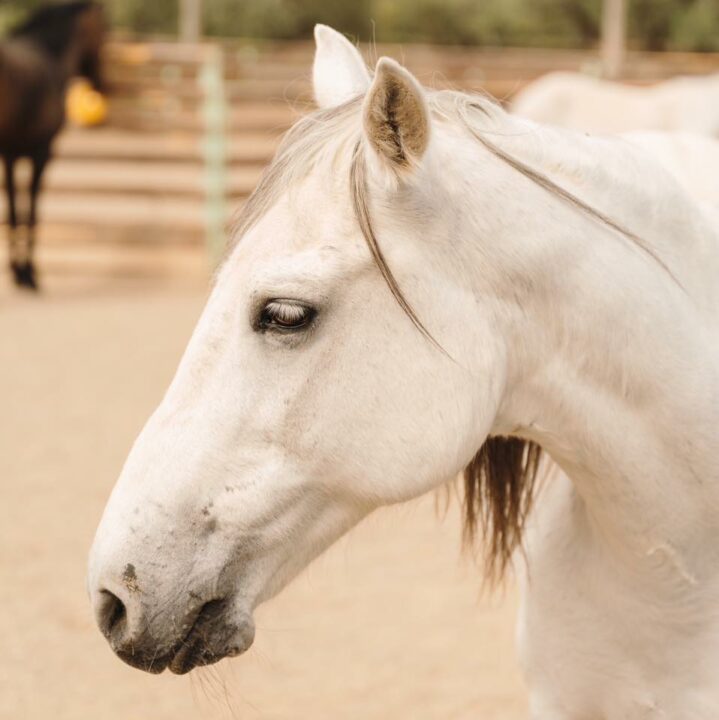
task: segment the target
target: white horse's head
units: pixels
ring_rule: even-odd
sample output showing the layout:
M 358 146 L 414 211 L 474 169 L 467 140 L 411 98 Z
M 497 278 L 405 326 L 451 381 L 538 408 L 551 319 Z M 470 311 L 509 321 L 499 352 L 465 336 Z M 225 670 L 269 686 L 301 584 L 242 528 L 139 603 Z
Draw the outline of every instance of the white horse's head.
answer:
M 451 479 L 468 466 L 478 478 L 481 462 L 476 456 L 494 425 L 507 378 L 507 344 L 498 328 L 497 313 L 504 299 L 478 307 L 475 274 L 464 269 L 460 238 L 494 233 L 491 222 L 475 227 L 476 213 L 465 219 L 457 203 L 472 190 L 466 171 L 483 150 L 466 131 L 430 106 L 429 95 L 407 71 L 390 59 L 380 59 L 372 77 L 352 44 L 327 27 L 318 27 L 314 81 L 319 110 L 294 126 L 240 217 L 236 242 L 219 273 L 210 298 L 166 396 L 138 438 L 105 510 L 91 554 L 89 584 L 98 623 L 119 657 L 144 670 L 181 672 L 245 650 L 253 640 L 253 608 L 276 593 L 318 554 L 375 508 L 413 498 Z M 497 508 L 512 523 L 519 500 L 510 489 Z M 515 465 L 527 462 L 521 449 L 504 451 Z M 497 202 L 498 188 L 485 193 L 486 208 Z M 498 225 L 507 236 L 514 220 L 507 216 Z M 486 277 L 487 292 L 499 273 L 496 266 Z M 501 252 L 517 256 L 509 241 Z M 484 249 L 488 267 L 494 250 Z

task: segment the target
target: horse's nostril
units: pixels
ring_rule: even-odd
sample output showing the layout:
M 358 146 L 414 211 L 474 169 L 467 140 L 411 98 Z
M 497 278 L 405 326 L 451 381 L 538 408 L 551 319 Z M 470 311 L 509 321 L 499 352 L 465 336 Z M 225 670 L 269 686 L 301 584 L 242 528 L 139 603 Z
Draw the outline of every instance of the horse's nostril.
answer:
M 124 604 L 118 597 L 108 590 L 102 590 L 101 595 L 100 606 L 98 612 L 98 622 L 101 630 L 107 639 L 117 635 L 119 630 L 125 625 L 126 615 L 126 609 Z
M 201 608 L 196 622 L 200 621 L 207 622 L 212 621 L 222 614 L 225 608 L 225 599 L 215 599 L 205 603 Z

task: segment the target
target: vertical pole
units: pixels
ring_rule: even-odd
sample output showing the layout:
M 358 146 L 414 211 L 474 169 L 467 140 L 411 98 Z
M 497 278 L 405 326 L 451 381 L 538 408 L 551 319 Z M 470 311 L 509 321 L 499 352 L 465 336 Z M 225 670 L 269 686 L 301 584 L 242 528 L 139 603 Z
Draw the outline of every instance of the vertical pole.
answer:
M 183 42 L 192 43 L 196 43 L 200 40 L 201 32 L 202 0 L 179 0 L 180 4 L 179 11 L 179 32 L 180 38 Z
M 601 57 L 604 76 L 614 80 L 621 75 L 624 63 L 626 44 L 626 0 L 603 0 L 602 17 Z
M 200 77 L 204 100 L 203 104 L 205 180 L 205 218 L 206 240 L 209 261 L 213 270 L 222 258 L 225 246 L 226 202 L 226 114 L 224 84 L 224 57 L 222 48 L 217 44 L 206 46 L 206 54 Z

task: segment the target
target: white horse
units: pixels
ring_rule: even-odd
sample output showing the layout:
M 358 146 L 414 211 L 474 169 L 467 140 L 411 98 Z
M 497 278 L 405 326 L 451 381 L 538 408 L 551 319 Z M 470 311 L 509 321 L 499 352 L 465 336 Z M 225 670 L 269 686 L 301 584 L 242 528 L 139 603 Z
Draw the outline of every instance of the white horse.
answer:
M 628 133 L 624 134 L 625 139 L 643 148 L 672 172 L 693 198 L 700 202 L 713 206 L 719 211 L 719 139 L 691 133 L 673 133 L 649 131 Z
M 523 588 L 519 644 L 535 720 L 704 719 L 719 718 L 719 232 L 669 173 L 631 143 L 536 127 L 501 110 L 486 99 L 453 92 L 428 92 L 399 64 L 382 57 L 371 77 L 355 48 L 330 28 L 316 28 L 315 90 L 321 109 L 295 124 L 241 215 L 235 241 L 168 392 L 133 448 L 100 523 L 90 560 L 89 585 L 98 624 L 121 659 L 146 670 L 183 672 L 247 650 L 254 636 L 252 613 L 329 545 L 374 509 L 423 495 L 465 471 L 467 524 L 482 523 L 497 572 L 522 538 L 541 446 L 565 472 L 542 488 L 524 535 L 525 559 L 516 555 Z
M 584 131 L 614 133 L 645 130 L 682 131 L 719 137 L 719 73 L 702 76 L 677 77 L 648 87 L 637 87 L 607 81 L 578 73 L 566 72 L 553 72 L 545 75 L 528 85 L 516 95 L 511 104 L 512 112 L 536 121 Z

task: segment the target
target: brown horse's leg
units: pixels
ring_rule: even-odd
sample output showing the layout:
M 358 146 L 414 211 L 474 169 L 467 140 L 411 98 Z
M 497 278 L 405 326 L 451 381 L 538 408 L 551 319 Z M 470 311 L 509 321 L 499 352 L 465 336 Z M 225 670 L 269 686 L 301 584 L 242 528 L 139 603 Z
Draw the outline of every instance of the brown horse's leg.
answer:
M 32 156 L 32 174 L 30 188 L 30 202 L 26 261 L 24 266 L 23 279 L 23 284 L 32 289 L 37 289 L 36 273 L 33 259 L 35 244 L 35 233 L 37 222 L 37 201 L 41 186 L 42 177 L 50 157 L 50 150 L 48 145 Z
M 14 277 L 16 284 L 21 284 L 20 271 L 20 264 L 17 255 L 18 251 L 16 239 L 18 222 L 16 199 L 16 190 L 14 170 L 16 158 L 8 156 L 3 156 L 5 189 L 7 198 L 7 214 L 9 245 L 9 252 L 10 266 L 13 272 Z

